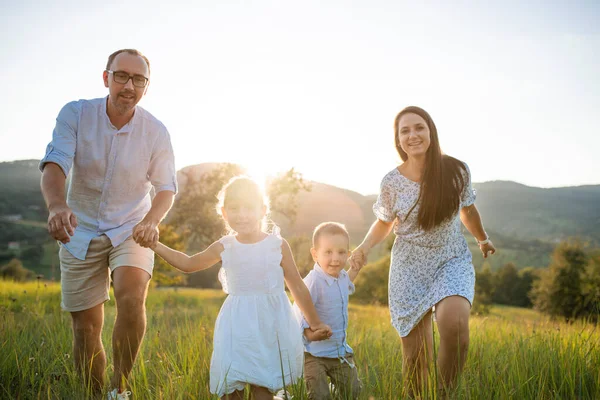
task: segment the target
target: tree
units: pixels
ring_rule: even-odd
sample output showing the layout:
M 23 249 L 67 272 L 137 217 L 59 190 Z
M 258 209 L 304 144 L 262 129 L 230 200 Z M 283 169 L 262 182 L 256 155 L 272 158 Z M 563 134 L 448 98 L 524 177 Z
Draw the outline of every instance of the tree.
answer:
M 285 173 L 270 180 L 267 186 L 267 192 L 270 202 L 273 219 L 279 222 L 280 224 L 284 222 L 281 217 L 285 218 L 290 224 L 294 224 L 297 213 L 297 195 L 302 191 L 309 191 L 312 189 L 311 184 L 305 181 L 300 174 L 292 168 Z
M 160 256 L 156 256 L 152 282 L 158 286 L 184 286 L 187 281 L 187 277 L 184 273 L 180 272 L 163 260 Z M 172 225 L 168 224 L 163 224 L 160 228 L 160 241 L 164 244 L 175 250 L 184 251 L 185 247 L 185 243 L 181 235 L 176 232 Z
M 492 298 L 493 303 L 509 305 L 514 305 L 516 296 L 517 295 L 516 291 L 519 278 L 518 272 L 516 266 L 512 263 L 507 263 L 498 270 L 494 281 L 495 285 Z
M 34 272 L 23 267 L 23 265 L 19 259 L 13 258 L 11 261 L 1 267 L 0 268 L 0 276 L 4 279 L 9 279 L 17 281 L 24 281 L 35 278 Z
M 294 256 L 295 262 L 301 276 L 304 277 L 312 270 L 314 263 L 310 250 L 312 246 L 312 241 L 310 237 L 306 235 L 299 236 L 294 236 L 287 239 L 291 249 L 292 253 Z
M 377 261 L 365 265 L 361 270 L 355 281 L 355 292 L 351 299 L 361 302 L 383 305 L 388 305 L 388 292 L 390 261 L 390 253 Z
M 494 276 L 491 270 L 489 263 L 484 262 L 483 266 L 479 269 L 476 270 L 475 294 L 473 303 L 472 312 L 478 314 L 485 314 L 489 313 L 489 308 L 492 303 L 492 299 L 494 295 L 494 283 L 493 285 Z
M 533 267 L 527 267 L 522 269 L 518 273 L 518 280 L 515 285 L 515 296 L 512 304 L 519 307 L 531 308 L 533 306 L 530 293 L 533 287 L 535 281 L 539 279 L 540 270 Z
M 582 292 L 585 315 L 593 321 L 598 321 L 600 318 L 600 255 L 593 255 L 590 259 L 588 264 L 585 269 L 582 279 Z
M 585 312 L 585 301 L 582 290 L 584 273 L 589 260 L 580 241 L 566 241 L 559 244 L 553 252 L 550 266 L 541 273 L 540 280 L 536 281 L 532 290 L 532 296 L 534 307 L 539 310 L 554 316 L 562 317 L 568 320 L 583 316 Z

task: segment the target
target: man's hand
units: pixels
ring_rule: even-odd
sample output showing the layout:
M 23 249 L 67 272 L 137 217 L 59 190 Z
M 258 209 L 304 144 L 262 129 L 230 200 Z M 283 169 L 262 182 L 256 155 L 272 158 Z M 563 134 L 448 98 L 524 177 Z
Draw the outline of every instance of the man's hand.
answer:
M 49 208 L 48 227 L 48 231 L 53 238 L 63 243 L 67 243 L 70 242 L 70 237 L 74 235 L 74 231 L 78 224 L 76 216 L 70 208 L 65 204 L 63 205 Z
M 133 228 L 133 232 L 132 234 L 134 241 L 143 247 L 151 248 L 155 248 L 158 243 L 159 239 L 159 235 L 158 222 L 156 222 L 144 219 Z

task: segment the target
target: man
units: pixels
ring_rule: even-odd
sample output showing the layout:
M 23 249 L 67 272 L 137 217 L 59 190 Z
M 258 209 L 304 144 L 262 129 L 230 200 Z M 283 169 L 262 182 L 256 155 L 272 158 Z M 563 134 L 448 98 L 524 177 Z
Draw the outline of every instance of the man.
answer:
M 75 101 L 65 105 L 58 115 L 53 137 L 40 164 L 42 192 L 49 210 L 48 227 L 50 235 L 61 243 L 59 254 L 61 267 L 62 308 L 71 313 L 74 339 L 73 354 L 76 367 L 85 378 L 91 377 L 93 388 L 102 390 L 106 359 L 101 337 L 104 311 L 103 303 L 109 299 L 109 275 L 112 276 L 117 313 L 113 334 L 114 373 L 108 399 L 128 399 L 129 392 L 125 390 L 126 380 L 132 368 L 146 328 L 145 301 L 153 268 L 154 256 L 150 249 L 159 239 L 158 225 L 172 206 L 177 187 L 173 153 L 168 132 L 162 123 L 136 104 L 147 92 L 150 75 L 149 60 L 137 50 L 123 49 L 110 55 L 102 78 L 110 94 L 105 98 Z M 68 196 L 65 201 L 65 181 L 70 172 L 71 176 Z M 153 186 L 156 193 L 153 200 L 149 194 Z

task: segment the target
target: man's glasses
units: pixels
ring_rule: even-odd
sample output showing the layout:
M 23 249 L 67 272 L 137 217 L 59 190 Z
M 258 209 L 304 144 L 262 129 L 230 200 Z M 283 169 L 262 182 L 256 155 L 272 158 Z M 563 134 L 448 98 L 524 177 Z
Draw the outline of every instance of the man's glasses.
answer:
M 146 87 L 149 79 L 142 75 L 131 75 L 126 72 L 122 71 L 118 71 L 106 70 L 108 73 L 112 73 L 114 81 L 120 84 L 125 84 L 131 79 L 134 86 L 142 88 Z

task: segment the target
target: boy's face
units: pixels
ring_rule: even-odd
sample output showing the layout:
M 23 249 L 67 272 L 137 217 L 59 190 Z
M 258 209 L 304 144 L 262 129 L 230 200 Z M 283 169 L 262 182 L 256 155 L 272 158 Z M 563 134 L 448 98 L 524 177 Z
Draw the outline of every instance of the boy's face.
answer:
M 349 254 L 349 242 L 347 237 L 342 234 L 324 234 L 318 238 L 318 242 L 314 244 L 316 247 L 311 248 L 311 253 L 314 261 L 318 263 L 325 273 L 329 275 L 337 278 L 344 267 L 347 261 Z

